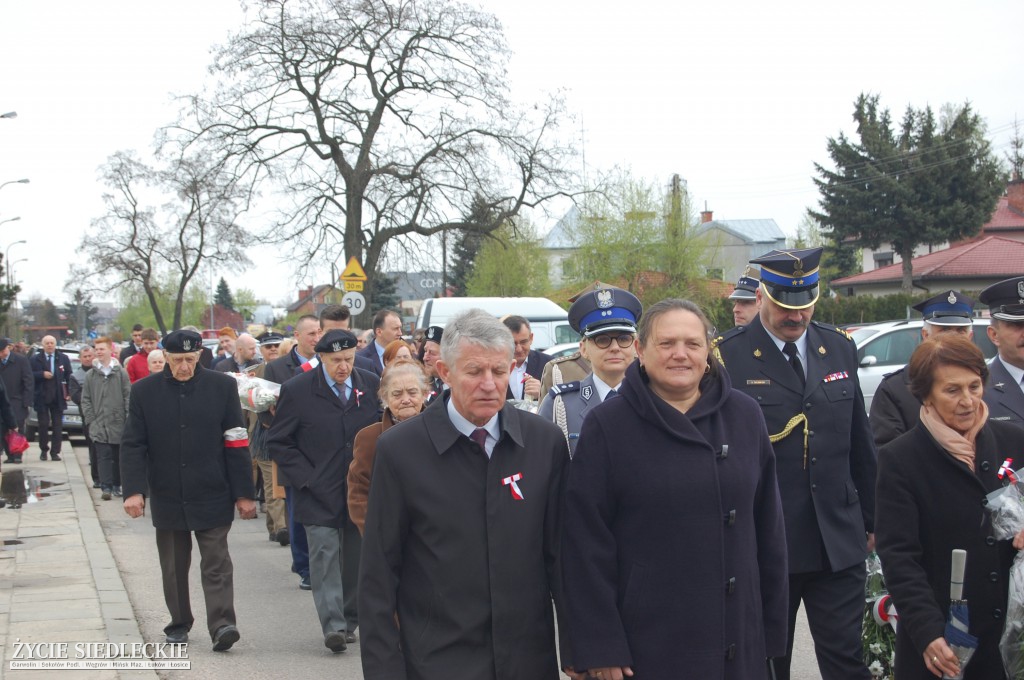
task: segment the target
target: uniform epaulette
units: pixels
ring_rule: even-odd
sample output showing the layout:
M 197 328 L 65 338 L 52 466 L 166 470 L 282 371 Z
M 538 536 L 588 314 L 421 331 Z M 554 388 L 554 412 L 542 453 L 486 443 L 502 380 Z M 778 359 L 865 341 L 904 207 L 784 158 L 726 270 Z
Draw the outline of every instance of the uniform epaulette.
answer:
M 563 363 L 575 360 L 581 358 L 581 353 L 577 351 L 570 354 L 558 357 L 551 360 L 551 362 L 558 363 Z
M 581 386 L 581 381 L 575 381 L 554 385 L 549 392 L 549 396 L 553 398 L 561 394 L 565 394 L 571 392 L 576 392 L 580 390 Z
M 900 374 L 904 372 L 907 367 L 903 366 L 896 370 L 888 373 L 883 374 L 883 380 Z
M 711 347 L 714 348 L 724 342 L 745 332 L 746 328 L 745 326 L 736 326 L 729 330 L 723 334 L 718 336 L 712 340 Z
M 843 336 L 848 340 L 852 342 L 853 340 L 849 332 L 836 326 L 827 324 L 812 320 L 811 323 L 815 325 L 818 328 L 829 331 L 834 332 Z

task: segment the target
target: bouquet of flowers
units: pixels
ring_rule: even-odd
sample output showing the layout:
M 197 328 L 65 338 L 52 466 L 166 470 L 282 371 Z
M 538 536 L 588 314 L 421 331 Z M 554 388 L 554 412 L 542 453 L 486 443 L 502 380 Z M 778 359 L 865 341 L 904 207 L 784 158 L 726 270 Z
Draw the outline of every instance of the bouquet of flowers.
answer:
M 1000 646 L 1004 667 L 1010 680 L 1024 680 L 1024 552 L 1018 552 L 1011 567 L 1006 618 Z M 1000 468 L 999 475 L 1008 479 L 1010 484 L 991 493 L 986 497 L 987 507 L 992 519 L 992 535 L 997 539 L 1011 540 L 1024 526 L 1024 486 L 1018 479 L 1024 470 L 1015 473 L 1011 467 L 1013 459 L 1007 459 Z
M 237 384 L 239 397 L 242 408 L 254 412 L 264 412 L 275 406 L 279 396 L 281 387 L 279 384 L 263 379 L 240 373 L 228 373 L 235 379 Z
M 898 618 L 891 597 L 886 590 L 880 560 L 877 554 L 873 552 L 866 560 L 867 576 L 865 590 L 865 598 L 866 604 L 862 624 L 863 659 L 873 677 L 885 680 L 892 680 L 895 656 L 895 641 Z

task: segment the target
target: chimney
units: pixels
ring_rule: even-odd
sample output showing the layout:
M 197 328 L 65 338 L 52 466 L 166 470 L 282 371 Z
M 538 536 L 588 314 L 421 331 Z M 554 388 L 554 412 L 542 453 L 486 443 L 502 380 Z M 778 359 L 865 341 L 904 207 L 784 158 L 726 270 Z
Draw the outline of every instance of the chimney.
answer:
M 303 289 L 298 290 L 298 299 L 301 300 L 305 299 L 311 296 L 313 291 L 313 286 L 308 287 Z
M 1007 197 L 1009 206 L 1013 209 L 1020 212 L 1024 212 L 1024 179 L 1016 177 L 1007 183 Z
M 701 217 L 701 223 L 705 223 L 713 221 L 713 211 L 712 211 L 706 209 L 700 213 Z

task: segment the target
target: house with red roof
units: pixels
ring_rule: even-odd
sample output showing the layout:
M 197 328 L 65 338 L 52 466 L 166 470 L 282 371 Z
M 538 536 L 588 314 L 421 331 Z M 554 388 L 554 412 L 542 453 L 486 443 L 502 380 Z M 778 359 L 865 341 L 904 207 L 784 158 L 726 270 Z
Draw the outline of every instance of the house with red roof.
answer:
M 1020 241 L 1004 236 L 985 236 L 912 259 L 914 293 L 936 294 L 945 290 L 978 291 L 994 283 L 1024 273 L 1024 230 Z M 897 263 L 855 275 L 833 280 L 829 286 L 840 295 L 886 295 L 900 292 L 902 284 L 902 263 Z

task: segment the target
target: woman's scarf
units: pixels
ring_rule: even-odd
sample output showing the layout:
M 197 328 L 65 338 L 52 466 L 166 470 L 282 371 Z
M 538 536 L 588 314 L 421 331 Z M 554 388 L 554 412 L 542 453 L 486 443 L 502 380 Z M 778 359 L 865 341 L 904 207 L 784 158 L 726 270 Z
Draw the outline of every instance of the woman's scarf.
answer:
M 962 435 L 951 428 L 943 422 L 934 409 L 926 405 L 921 405 L 920 418 L 922 424 L 941 447 L 956 459 L 964 463 L 973 471 L 975 467 L 975 440 L 978 433 L 987 422 L 989 413 L 987 404 L 981 400 L 975 422 L 966 433 Z

